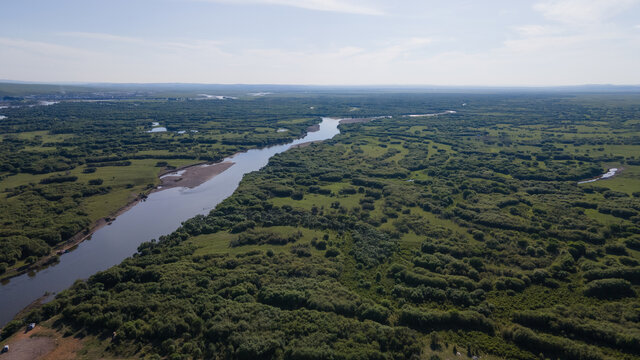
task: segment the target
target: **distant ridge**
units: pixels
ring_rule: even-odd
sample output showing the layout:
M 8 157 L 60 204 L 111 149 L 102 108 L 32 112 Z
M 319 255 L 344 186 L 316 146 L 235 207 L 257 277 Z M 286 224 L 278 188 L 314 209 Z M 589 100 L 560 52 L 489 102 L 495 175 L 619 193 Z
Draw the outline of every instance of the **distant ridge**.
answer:
M 309 85 L 283 84 L 209 84 L 187 83 L 142 83 L 62 82 L 46 83 L 0 79 L 0 96 L 43 96 L 47 95 L 60 96 L 71 98 L 82 95 L 104 93 L 130 92 L 149 95 L 184 96 L 193 96 L 198 93 L 217 92 L 223 92 L 227 95 L 247 94 L 254 92 L 277 92 L 281 93 L 298 92 L 341 92 L 362 91 L 374 93 L 382 92 L 437 93 L 497 93 L 509 92 L 524 93 L 542 93 L 546 92 L 559 93 L 640 93 L 640 85 L 587 84 L 583 85 L 561 86 L 454 86 L 432 85 Z

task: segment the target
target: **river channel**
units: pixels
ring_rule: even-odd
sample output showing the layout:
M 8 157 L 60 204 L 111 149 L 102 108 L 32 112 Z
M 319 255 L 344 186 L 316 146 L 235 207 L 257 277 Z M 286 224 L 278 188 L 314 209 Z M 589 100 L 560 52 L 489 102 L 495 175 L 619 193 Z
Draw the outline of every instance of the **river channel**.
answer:
M 339 119 L 323 118 L 318 131 L 309 133 L 304 137 L 287 144 L 252 150 L 234 155 L 224 160 L 235 163 L 230 168 L 202 184 L 192 189 L 180 187 L 172 188 L 150 194 L 146 201 L 140 202 L 114 220 L 112 224 L 101 228 L 92 235 L 91 239 L 83 242 L 73 251 L 62 255 L 59 263 L 35 273 L 21 275 L 0 286 L 0 327 L 5 325 L 21 310 L 47 293 L 57 293 L 69 287 L 78 279 L 85 279 L 94 274 L 120 263 L 126 258 L 135 253 L 140 244 L 170 233 L 177 229 L 182 222 L 199 214 L 207 214 L 218 204 L 233 193 L 246 173 L 259 170 L 266 165 L 271 157 L 299 144 L 330 139 L 339 133 Z

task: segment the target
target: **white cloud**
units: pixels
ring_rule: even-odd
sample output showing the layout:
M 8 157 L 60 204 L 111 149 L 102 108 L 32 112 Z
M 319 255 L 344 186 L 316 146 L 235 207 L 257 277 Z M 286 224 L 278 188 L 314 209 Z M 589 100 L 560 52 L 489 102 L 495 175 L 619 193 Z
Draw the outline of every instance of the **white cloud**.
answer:
M 542 25 L 525 25 L 523 26 L 515 27 L 514 30 L 520 35 L 525 37 L 546 36 L 556 34 L 560 32 L 560 29 L 554 27 Z
M 145 41 L 139 38 L 109 34 L 105 33 L 79 32 L 62 32 L 57 35 L 68 37 L 80 38 L 85 39 L 107 41 L 115 42 L 138 43 Z
M 0 37 L 0 78 L 40 81 L 180 82 L 215 83 L 346 84 L 524 85 L 564 85 L 590 83 L 640 83 L 640 73 L 632 71 L 637 67 L 634 60 L 640 57 L 640 41 L 633 23 L 622 26 L 604 21 L 593 26 L 546 22 L 510 28 L 505 24 L 506 40 L 482 46 L 469 46 L 471 41 L 461 36 L 424 29 L 401 33 L 384 32 L 363 41 L 350 38 L 336 39 L 329 44 L 314 43 L 311 38 L 304 46 L 292 47 L 274 42 L 247 45 L 242 39 L 194 39 L 179 33 L 174 37 L 144 37 L 85 32 L 58 32 L 52 43 Z M 258 0 L 238 0 L 245 4 Z
M 575 24 L 585 24 L 604 21 L 625 11 L 638 4 L 639 0 L 545 0 L 534 4 L 533 8 L 537 11 L 541 12 L 543 16 L 548 19 L 564 23 Z
M 60 36 L 99 41 L 109 42 L 118 45 L 124 46 L 134 44 L 138 47 L 144 47 L 159 50 L 182 51 L 200 51 L 204 53 L 214 51 L 220 54 L 222 53 L 220 47 L 225 42 L 214 40 L 186 39 L 173 39 L 160 41 L 135 37 L 115 35 L 106 33 L 78 32 L 63 32 L 56 34 Z
M 97 53 L 90 51 L 73 47 L 55 44 L 37 41 L 30 41 L 28 40 L 0 37 L 0 45 L 7 48 L 3 50 L 11 49 L 20 51 L 34 55 L 49 56 L 53 58 L 64 57 L 72 57 L 93 55 Z
M 380 49 L 372 51 L 369 55 L 375 58 L 382 59 L 386 61 L 392 61 L 396 59 L 406 59 L 412 57 L 412 54 L 421 50 L 434 42 L 433 38 L 415 37 L 410 39 L 397 40 Z
M 584 46 L 588 46 L 590 42 L 594 42 L 594 38 L 583 36 L 540 36 L 538 37 L 524 38 L 512 40 L 508 40 L 504 42 L 504 49 L 516 53 L 543 54 L 552 54 L 557 52 L 561 52 L 577 45 Z
M 309 10 L 363 15 L 382 15 L 385 13 L 380 9 L 362 2 L 364 1 L 342 0 L 196 0 L 199 1 L 241 5 L 256 4 L 285 6 L 305 9 Z

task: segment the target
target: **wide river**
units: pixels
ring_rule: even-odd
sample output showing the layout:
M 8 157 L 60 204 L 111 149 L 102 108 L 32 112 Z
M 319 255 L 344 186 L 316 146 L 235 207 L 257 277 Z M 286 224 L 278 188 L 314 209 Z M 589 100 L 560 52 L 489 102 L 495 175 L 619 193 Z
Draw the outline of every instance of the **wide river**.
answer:
M 172 188 L 150 194 L 147 200 L 139 203 L 116 218 L 111 225 L 103 227 L 95 232 L 89 240 L 83 242 L 73 251 L 61 256 L 60 262 L 36 273 L 21 275 L 0 286 L 0 327 L 9 322 L 20 310 L 47 293 L 57 293 L 69 287 L 78 279 L 85 279 L 98 272 L 118 264 L 136 252 L 138 246 L 142 243 L 170 233 L 177 229 L 182 222 L 199 214 L 207 214 L 218 204 L 233 193 L 246 173 L 259 170 L 266 165 L 271 157 L 301 143 L 330 139 L 339 133 L 337 119 L 323 118 L 318 131 L 309 133 L 304 137 L 287 144 L 273 146 L 261 149 L 253 149 L 224 159 L 236 163 L 222 173 L 194 188 Z

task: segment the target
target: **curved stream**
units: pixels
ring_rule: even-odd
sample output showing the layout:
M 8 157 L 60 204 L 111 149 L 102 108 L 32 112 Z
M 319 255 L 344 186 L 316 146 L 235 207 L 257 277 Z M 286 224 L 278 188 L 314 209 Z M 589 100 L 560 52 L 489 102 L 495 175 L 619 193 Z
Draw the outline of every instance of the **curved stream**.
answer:
M 147 200 L 139 203 L 116 218 L 111 225 L 103 227 L 95 232 L 90 240 L 82 242 L 76 250 L 61 256 L 60 262 L 33 275 L 25 274 L 14 278 L 0 287 L 0 327 L 10 321 L 17 313 L 47 292 L 56 293 L 68 288 L 78 279 L 85 279 L 99 271 L 104 270 L 119 263 L 136 252 L 138 246 L 142 243 L 172 232 L 180 226 L 182 222 L 199 214 L 207 214 L 218 204 L 233 193 L 238 186 L 244 174 L 261 169 L 273 155 L 286 151 L 294 145 L 312 141 L 328 140 L 338 134 L 339 119 L 323 118 L 318 131 L 309 133 L 304 137 L 287 144 L 252 150 L 237 154 L 224 160 L 236 163 L 225 171 L 193 189 L 183 188 L 172 188 L 150 194 Z

